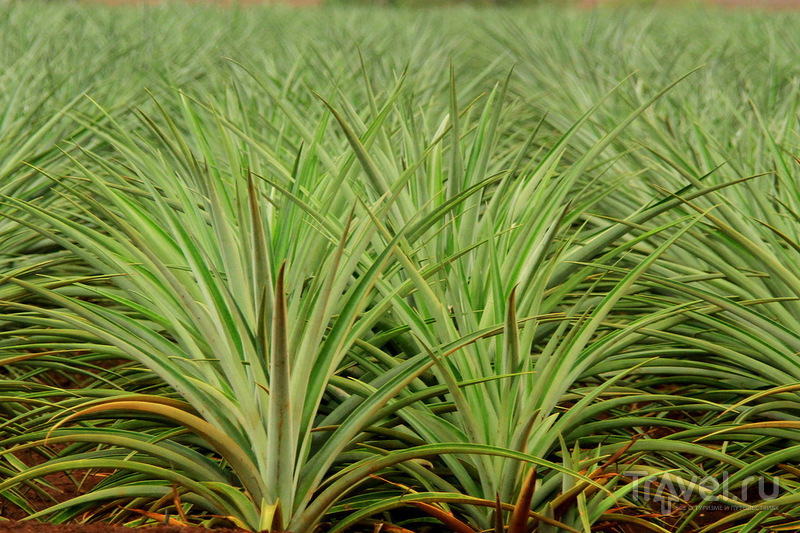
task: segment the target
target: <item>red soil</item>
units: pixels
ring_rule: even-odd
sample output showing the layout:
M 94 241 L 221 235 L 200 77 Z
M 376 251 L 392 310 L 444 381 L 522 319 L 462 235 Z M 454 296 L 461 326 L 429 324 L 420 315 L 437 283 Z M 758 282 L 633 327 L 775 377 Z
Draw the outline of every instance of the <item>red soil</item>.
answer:
M 207 529 L 202 527 L 175 525 L 175 519 L 158 515 L 149 514 L 141 510 L 131 509 L 137 513 L 157 521 L 164 521 L 164 525 L 148 526 L 136 529 L 99 523 L 85 524 L 55 525 L 32 521 L 17 521 L 26 518 L 27 513 L 0 496 L 0 533 L 130 533 L 134 532 L 149 533 L 243 533 L 243 530 L 225 529 Z M 44 479 L 48 484 L 43 493 L 38 493 L 32 489 L 23 490 L 23 494 L 28 503 L 36 510 L 42 510 L 58 502 L 62 502 L 89 492 L 93 487 L 103 480 L 107 473 L 93 470 L 91 471 L 72 471 L 71 476 L 61 472 L 48 475 Z M 41 464 L 48 458 L 30 449 L 14 453 L 17 459 L 30 466 Z M 51 446 L 51 452 L 57 452 L 56 446 Z

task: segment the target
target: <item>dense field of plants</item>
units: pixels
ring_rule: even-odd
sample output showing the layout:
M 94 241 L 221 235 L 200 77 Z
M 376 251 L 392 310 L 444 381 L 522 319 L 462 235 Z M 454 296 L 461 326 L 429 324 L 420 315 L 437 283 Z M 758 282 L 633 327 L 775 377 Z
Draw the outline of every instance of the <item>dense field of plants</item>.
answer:
M 800 15 L 688 11 L 430 10 L 216 10 L 175 6 L 143 10 L 25 2 L 2 7 L 0 32 L 0 495 L 6 519 L 12 511 L 50 522 L 95 521 L 136 525 L 168 516 L 185 523 L 292 532 L 390 530 L 518 533 L 570 531 L 796 531 L 800 525 L 800 143 Z M 76 496 L 64 498 L 64 478 Z

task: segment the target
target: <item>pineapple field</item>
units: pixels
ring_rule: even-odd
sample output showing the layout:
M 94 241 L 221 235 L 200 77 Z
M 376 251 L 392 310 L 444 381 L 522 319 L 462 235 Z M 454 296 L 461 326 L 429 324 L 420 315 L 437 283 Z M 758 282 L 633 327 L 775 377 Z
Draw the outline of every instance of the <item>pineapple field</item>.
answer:
M 271 532 L 734 533 L 800 531 L 800 13 L 659 5 L 583 9 L 576 6 L 398 8 L 340 5 L 301 9 L 279 6 L 136 5 L 112 7 L 77 3 L 33 1 L 0 3 L 0 528 L 62 526 L 81 533 L 153 525 Z

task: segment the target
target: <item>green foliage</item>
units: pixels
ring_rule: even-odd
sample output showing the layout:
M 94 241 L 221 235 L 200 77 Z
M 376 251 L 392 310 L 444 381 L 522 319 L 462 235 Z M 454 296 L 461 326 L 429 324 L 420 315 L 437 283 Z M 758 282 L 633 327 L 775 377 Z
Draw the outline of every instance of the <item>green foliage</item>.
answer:
M 482 7 L 503 6 L 531 6 L 552 3 L 552 0 L 327 0 L 324 5 L 331 6 L 380 6 L 426 8 L 436 7 L 465 5 Z
M 305 532 L 370 527 L 370 520 L 396 521 L 413 530 L 435 520 L 456 531 L 587 531 L 603 521 L 626 522 L 656 531 L 697 531 L 708 524 L 701 507 L 714 499 L 739 509 L 727 525 L 732 532 L 791 526 L 796 518 L 800 276 L 800 190 L 796 183 L 799 17 L 669 10 L 622 12 L 535 9 L 378 10 L 349 7 L 309 10 L 167 6 L 145 9 L 21 3 L 5 9 L 0 30 L 0 451 L 0 496 L 37 520 L 102 520 L 134 525 L 167 514 L 192 523 L 231 524 L 252 530 Z M 32 500 L 52 497 L 49 474 L 63 471 L 98 482 L 75 498 L 38 508 Z M 740 499 L 748 475 L 778 480 L 778 500 Z M 666 514 L 652 503 L 667 485 L 693 489 Z M 732 479 L 733 491 L 702 486 L 698 479 Z

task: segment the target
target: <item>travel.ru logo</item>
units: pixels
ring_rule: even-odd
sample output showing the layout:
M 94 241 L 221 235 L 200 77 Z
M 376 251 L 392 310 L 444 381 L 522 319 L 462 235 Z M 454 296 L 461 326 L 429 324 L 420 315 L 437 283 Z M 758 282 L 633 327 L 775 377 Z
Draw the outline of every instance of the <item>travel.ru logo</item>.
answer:
M 675 476 L 662 476 L 650 477 L 652 472 L 630 470 L 621 474 L 633 480 L 634 487 L 630 494 L 635 501 L 660 505 L 661 515 L 668 515 L 677 510 L 700 506 L 704 510 L 731 510 L 732 508 L 749 506 L 747 502 L 762 502 L 757 508 L 764 509 L 773 508 L 763 503 L 778 497 L 780 490 L 779 478 L 764 476 L 750 476 L 742 480 L 730 481 L 730 477 L 726 471 L 719 478 L 712 476 L 701 477 L 694 475 L 690 478 L 679 478 Z

